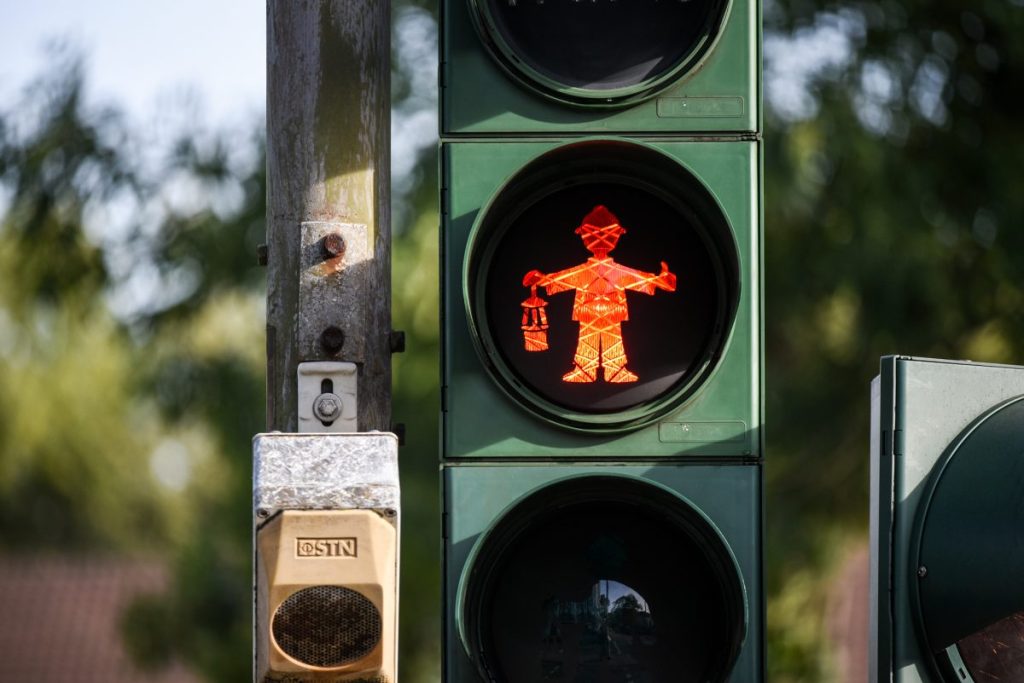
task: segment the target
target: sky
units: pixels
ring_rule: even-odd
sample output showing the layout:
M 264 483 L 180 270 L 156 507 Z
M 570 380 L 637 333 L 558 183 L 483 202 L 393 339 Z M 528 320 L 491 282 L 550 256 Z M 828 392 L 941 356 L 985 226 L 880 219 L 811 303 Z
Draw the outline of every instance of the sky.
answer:
M 47 44 L 66 40 L 86 57 L 90 101 L 116 104 L 138 125 L 146 125 L 159 115 L 160 108 L 180 98 L 194 97 L 207 123 L 216 128 L 251 120 L 265 110 L 265 0 L 177 0 L 173 2 L 131 2 L 127 0 L 0 0 L 0 110 L 12 107 L 22 86 L 33 76 L 43 72 L 47 64 Z

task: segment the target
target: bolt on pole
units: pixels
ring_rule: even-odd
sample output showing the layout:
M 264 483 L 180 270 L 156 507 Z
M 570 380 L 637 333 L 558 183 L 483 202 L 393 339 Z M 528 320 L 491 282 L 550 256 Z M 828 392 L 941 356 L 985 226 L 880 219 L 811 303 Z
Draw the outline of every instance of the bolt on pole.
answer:
M 397 438 L 390 432 L 391 355 L 394 345 L 390 314 L 390 3 L 349 0 L 267 0 L 267 243 L 259 257 L 267 266 L 267 433 L 254 437 L 254 681 L 351 680 L 355 677 L 392 682 L 397 676 L 397 604 L 399 501 Z

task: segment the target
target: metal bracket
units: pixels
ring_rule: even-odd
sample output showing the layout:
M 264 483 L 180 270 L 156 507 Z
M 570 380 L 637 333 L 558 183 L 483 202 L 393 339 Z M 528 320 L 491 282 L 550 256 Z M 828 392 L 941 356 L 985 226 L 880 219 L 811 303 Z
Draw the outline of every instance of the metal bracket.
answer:
M 374 281 L 366 271 L 374 267 L 371 231 L 367 225 L 335 222 L 302 222 L 301 233 L 297 344 L 299 358 L 339 358 L 358 363 L 366 362 L 368 355 L 368 337 L 355 332 L 368 329 L 368 304 L 380 296 L 371 289 Z M 324 330 L 332 327 L 349 334 L 343 337 L 343 356 L 338 355 L 342 348 L 328 350 L 326 356 L 321 340 Z
M 298 431 L 302 433 L 337 433 L 358 431 L 357 420 L 357 367 L 355 363 L 345 362 L 307 362 L 298 364 L 297 377 L 298 381 L 297 404 Z

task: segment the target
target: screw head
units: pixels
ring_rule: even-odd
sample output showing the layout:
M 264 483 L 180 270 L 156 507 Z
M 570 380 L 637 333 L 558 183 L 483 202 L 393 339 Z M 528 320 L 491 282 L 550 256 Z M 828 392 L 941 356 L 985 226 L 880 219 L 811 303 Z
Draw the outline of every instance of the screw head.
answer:
M 329 233 L 323 239 L 322 244 L 325 255 L 329 257 L 335 257 L 343 255 L 346 249 L 345 241 L 340 233 Z
M 342 402 L 340 397 L 332 393 L 326 393 L 319 396 L 315 399 L 313 408 L 315 416 L 323 422 L 334 422 L 341 413 L 342 407 Z
M 342 349 L 345 339 L 345 335 L 343 331 L 336 326 L 329 326 L 321 332 L 320 340 L 321 346 L 328 354 L 336 354 Z

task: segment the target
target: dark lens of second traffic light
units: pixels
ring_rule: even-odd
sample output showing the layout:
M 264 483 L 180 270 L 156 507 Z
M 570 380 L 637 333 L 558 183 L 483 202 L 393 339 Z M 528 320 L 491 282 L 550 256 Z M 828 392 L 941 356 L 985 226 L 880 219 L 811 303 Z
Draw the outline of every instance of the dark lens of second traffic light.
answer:
M 976 683 L 985 681 L 1024 682 L 1024 542 L 1024 456 L 1020 453 L 1024 437 L 1024 397 L 1018 397 L 995 409 L 970 426 L 929 481 L 915 535 L 919 550 L 914 566 L 920 627 L 946 681 L 963 682 L 965 668 Z

